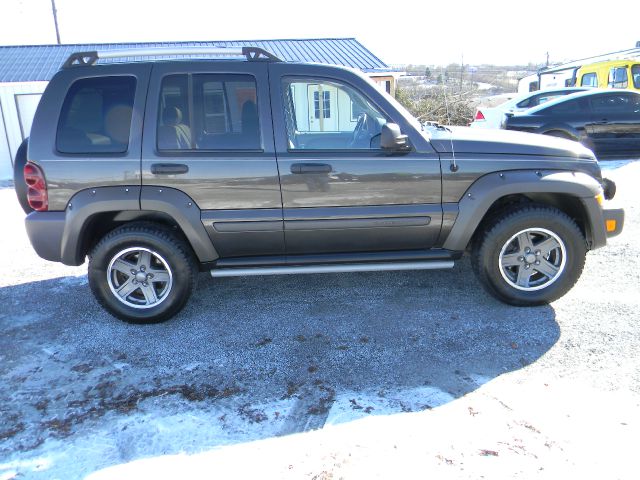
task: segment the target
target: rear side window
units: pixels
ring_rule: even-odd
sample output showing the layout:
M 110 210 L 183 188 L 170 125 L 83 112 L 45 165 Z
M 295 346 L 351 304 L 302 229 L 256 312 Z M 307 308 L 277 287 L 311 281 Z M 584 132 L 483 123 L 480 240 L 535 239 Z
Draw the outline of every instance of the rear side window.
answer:
M 624 89 L 628 87 L 627 67 L 611 68 L 609 75 L 609 86 L 612 88 L 617 88 Z
M 128 148 L 132 114 L 136 83 L 136 78 L 129 76 L 113 76 L 82 79 L 73 83 L 66 96 L 63 105 L 56 136 L 56 149 L 62 153 L 81 153 L 85 154 L 100 153 L 125 153 Z
M 254 150 L 261 149 L 261 142 L 257 104 L 257 91 L 255 78 L 249 75 L 237 74 L 177 74 L 164 77 L 162 82 L 159 103 L 159 113 L 157 133 L 157 146 L 159 150 Z
M 581 82 L 581 86 L 594 87 L 598 87 L 598 82 L 597 75 L 594 71 L 593 73 L 588 73 L 582 76 Z

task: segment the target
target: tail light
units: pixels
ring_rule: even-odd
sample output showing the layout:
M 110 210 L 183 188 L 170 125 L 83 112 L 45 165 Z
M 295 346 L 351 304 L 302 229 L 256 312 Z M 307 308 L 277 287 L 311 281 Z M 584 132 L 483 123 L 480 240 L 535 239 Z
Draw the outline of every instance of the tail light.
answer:
M 485 119 L 485 117 L 481 111 L 482 110 L 477 110 L 476 114 L 474 118 L 475 121 L 484 121 Z
M 37 211 L 48 211 L 48 196 L 47 187 L 44 175 L 40 167 L 33 163 L 27 162 L 24 168 L 24 178 L 28 188 L 27 193 L 27 199 L 30 207 Z

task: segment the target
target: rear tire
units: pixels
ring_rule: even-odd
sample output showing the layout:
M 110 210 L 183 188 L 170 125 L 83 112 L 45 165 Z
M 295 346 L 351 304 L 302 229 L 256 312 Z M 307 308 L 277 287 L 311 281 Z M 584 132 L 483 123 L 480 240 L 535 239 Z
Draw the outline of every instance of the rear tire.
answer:
M 472 266 L 483 287 L 496 298 L 508 304 L 519 306 L 528 306 L 545 304 L 560 298 L 570 290 L 579 278 L 583 270 L 587 248 L 583 234 L 573 219 L 556 208 L 534 205 L 521 207 L 507 212 L 504 216 L 495 218 L 478 237 L 472 248 Z
M 116 317 L 129 323 L 148 324 L 166 321 L 179 312 L 187 302 L 195 285 L 198 273 L 197 263 L 189 246 L 168 227 L 151 223 L 135 223 L 117 228 L 105 236 L 93 249 L 89 257 L 88 278 L 90 287 L 98 302 L 110 313 Z

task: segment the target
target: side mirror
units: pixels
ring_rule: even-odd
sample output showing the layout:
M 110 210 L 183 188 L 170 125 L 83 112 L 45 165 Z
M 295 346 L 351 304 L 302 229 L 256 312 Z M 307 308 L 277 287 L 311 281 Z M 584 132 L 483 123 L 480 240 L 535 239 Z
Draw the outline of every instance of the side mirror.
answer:
M 408 140 L 408 136 L 402 134 L 398 125 L 394 123 L 386 123 L 382 126 L 380 142 L 380 145 L 383 150 L 394 151 L 406 151 L 411 148 Z

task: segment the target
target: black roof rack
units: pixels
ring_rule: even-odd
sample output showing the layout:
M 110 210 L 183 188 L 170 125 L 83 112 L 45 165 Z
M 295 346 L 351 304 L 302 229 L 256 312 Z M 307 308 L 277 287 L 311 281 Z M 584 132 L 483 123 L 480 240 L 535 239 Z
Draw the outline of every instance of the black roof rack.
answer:
M 105 50 L 81 52 L 76 52 L 70 55 L 63 65 L 63 69 L 78 66 L 93 65 L 100 59 L 122 58 L 133 57 L 147 57 L 185 55 L 230 56 L 245 56 L 248 61 L 271 61 L 278 62 L 283 60 L 263 49 L 256 47 L 161 47 L 157 48 L 138 48 L 111 50 Z

